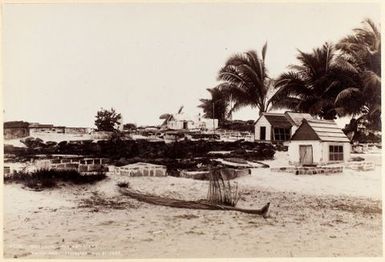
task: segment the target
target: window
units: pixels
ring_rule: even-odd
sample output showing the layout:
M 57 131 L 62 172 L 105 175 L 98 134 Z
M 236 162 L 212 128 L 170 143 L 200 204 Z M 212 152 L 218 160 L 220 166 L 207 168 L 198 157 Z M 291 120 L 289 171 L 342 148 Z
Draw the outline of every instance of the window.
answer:
M 266 127 L 262 126 L 260 128 L 260 140 L 266 140 Z
M 290 128 L 274 128 L 274 140 L 277 141 L 286 141 L 290 139 Z
M 330 145 L 329 148 L 329 160 L 332 161 L 342 161 L 343 159 L 343 146 L 337 145 Z

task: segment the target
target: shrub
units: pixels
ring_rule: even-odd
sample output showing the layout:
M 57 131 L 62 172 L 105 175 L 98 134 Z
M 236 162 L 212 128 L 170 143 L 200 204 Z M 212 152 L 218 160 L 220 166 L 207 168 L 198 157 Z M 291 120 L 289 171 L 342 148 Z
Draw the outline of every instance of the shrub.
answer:
M 127 182 L 119 182 L 118 181 L 117 186 L 121 188 L 125 188 L 129 187 L 129 183 Z
M 24 172 L 17 172 L 10 176 L 4 177 L 4 183 L 20 183 L 27 187 L 35 189 L 39 189 L 52 188 L 57 186 L 57 182 L 66 182 L 76 184 L 87 184 L 102 180 L 107 176 L 103 173 L 92 175 L 82 175 L 78 172 L 74 170 L 60 170 L 44 169 L 40 169 L 30 173 Z

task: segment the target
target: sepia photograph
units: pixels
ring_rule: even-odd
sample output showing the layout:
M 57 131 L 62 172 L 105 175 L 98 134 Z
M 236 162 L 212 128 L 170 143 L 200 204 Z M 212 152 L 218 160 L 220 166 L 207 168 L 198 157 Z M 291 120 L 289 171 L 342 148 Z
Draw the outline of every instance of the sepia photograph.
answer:
M 181 2 L 105 2 L 70 2 L 2 3 L 2 46 L 3 187 L 3 259 L 171 259 L 246 258 L 383 257 L 382 190 L 381 53 L 381 3 L 377 2 Z

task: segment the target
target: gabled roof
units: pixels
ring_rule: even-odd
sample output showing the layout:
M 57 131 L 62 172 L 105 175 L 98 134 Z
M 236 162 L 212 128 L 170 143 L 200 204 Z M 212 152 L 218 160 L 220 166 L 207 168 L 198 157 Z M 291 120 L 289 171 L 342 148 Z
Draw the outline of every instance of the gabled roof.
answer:
M 288 111 L 284 113 L 264 113 L 253 123 L 256 124 L 260 119 L 260 118 L 264 116 L 271 125 L 275 127 L 289 128 L 293 126 L 297 126 L 297 127 L 301 125 L 303 119 L 311 120 L 314 119 L 311 115 L 307 113 L 303 113 L 289 112 Z
M 291 121 L 294 125 L 299 126 L 301 125 L 303 119 L 309 120 L 313 120 L 314 119 L 311 115 L 307 113 L 302 113 L 292 112 L 286 111 L 285 114 L 290 121 L 291 119 Z
M 263 113 L 263 115 L 267 120 L 273 127 L 288 128 L 292 127 L 293 125 L 287 118 L 284 114 L 280 113 Z
M 316 140 L 332 142 L 351 142 L 347 137 L 337 125 L 334 120 L 318 120 L 314 119 L 310 120 L 303 119 L 302 123 L 293 135 L 291 140 Z

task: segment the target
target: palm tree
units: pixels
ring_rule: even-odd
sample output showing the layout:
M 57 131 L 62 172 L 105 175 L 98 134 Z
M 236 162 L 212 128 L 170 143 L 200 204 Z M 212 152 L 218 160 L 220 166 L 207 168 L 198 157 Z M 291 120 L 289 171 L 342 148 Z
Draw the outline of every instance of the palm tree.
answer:
M 217 88 L 226 94 L 225 96 L 229 97 L 234 104 L 229 110 L 229 114 L 237 110 L 242 107 L 249 106 L 257 108 L 260 114 L 269 110 L 271 106 L 271 103 L 269 99 L 272 85 L 272 81 L 269 77 L 265 64 L 265 60 L 267 47 L 267 42 L 262 49 L 262 58 L 259 57 L 256 51 L 252 50 L 242 54 L 236 54 L 230 57 L 223 68 L 219 71 L 218 80 L 221 81 Z
M 221 123 L 225 120 L 226 120 L 228 114 L 228 110 L 229 100 L 226 93 L 221 90 L 217 87 L 209 89 L 206 90 L 209 91 L 211 95 L 211 99 L 200 99 L 201 103 L 198 107 L 202 108 L 204 113 L 203 117 L 218 119 L 220 124 Z
M 346 104 L 353 101 L 359 110 L 352 116 L 359 115 L 359 119 L 366 123 L 367 127 L 377 130 L 381 130 L 381 34 L 379 29 L 371 19 L 367 19 L 363 21 L 363 27 L 354 29 L 352 35 L 349 35 L 342 39 L 336 46 L 342 53 L 342 55 L 350 64 L 356 68 L 360 77 L 358 87 L 349 87 L 341 91 L 336 98 L 335 103 L 338 106 L 337 111 L 341 114 L 345 114 L 350 113 Z
M 336 54 L 335 48 L 330 43 L 326 43 L 320 48 L 313 49 L 309 54 L 298 50 L 299 53 L 297 57 L 299 64 L 289 66 L 290 71 L 282 74 L 278 78 L 275 82 L 275 87 L 278 91 L 276 92 L 271 100 L 274 108 L 286 108 L 300 112 L 310 113 L 311 115 L 326 119 L 334 119 L 337 113 L 334 104 L 336 96 L 347 86 L 356 88 L 356 81 L 358 78 L 357 71 L 353 66 L 340 56 Z M 352 107 L 353 111 L 356 108 Z

